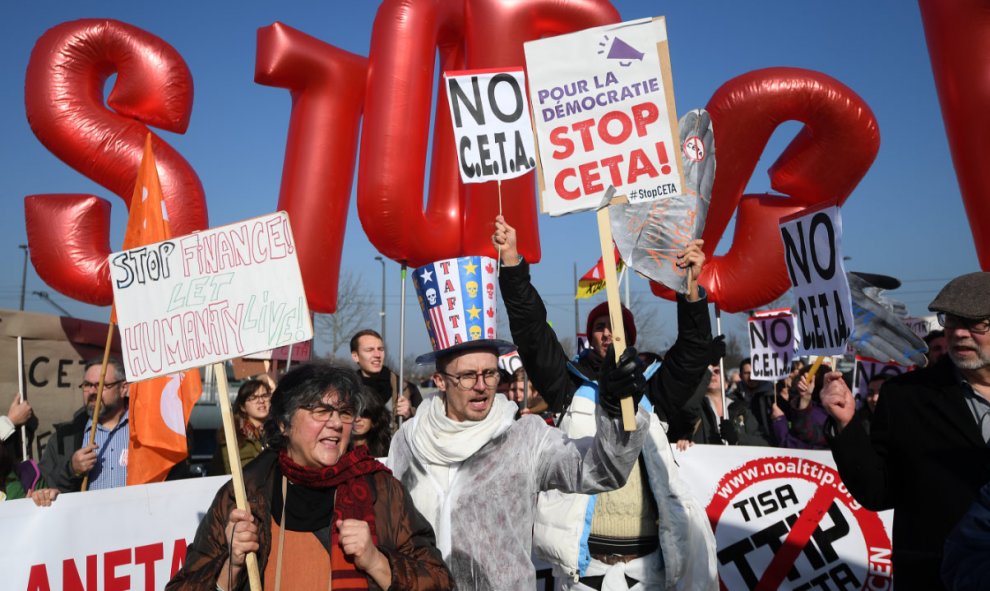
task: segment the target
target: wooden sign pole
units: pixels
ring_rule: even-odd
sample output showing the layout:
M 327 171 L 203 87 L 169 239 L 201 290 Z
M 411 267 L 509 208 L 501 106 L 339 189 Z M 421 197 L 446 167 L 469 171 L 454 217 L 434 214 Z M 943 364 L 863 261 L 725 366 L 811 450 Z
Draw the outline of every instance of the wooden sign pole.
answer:
M 597 212 L 597 218 L 604 271 L 614 353 L 617 362 L 626 348 L 626 341 L 621 309 L 621 303 L 615 261 L 614 248 L 608 206 L 603 206 Z M 636 431 L 636 425 L 634 405 L 631 397 L 623 397 L 621 403 L 623 426 L 626 431 Z
M 246 493 L 237 442 L 236 431 L 230 400 L 225 366 L 223 362 L 213 364 L 214 375 L 218 386 L 218 398 L 232 478 L 232 482 L 236 506 L 240 510 L 251 511 L 246 498 Z M 246 555 L 245 566 L 247 567 L 248 579 L 251 591 L 262 591 L 262 583 L 256 553 L 252 552 Z

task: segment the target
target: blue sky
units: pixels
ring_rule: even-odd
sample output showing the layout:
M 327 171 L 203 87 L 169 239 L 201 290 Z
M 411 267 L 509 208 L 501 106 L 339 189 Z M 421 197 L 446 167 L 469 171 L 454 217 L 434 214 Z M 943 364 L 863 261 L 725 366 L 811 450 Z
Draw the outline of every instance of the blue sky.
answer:
M 876 162 L 842 209 L 848 269 L 891 274 L 905 283 L 893 294 L 918 315 L 948 278 L 979 269 L 947 146 L 917 4 L 900 0 L 809 2 L 792 0 L 647 2 L 618 0 L 613 3 L 624 19 L 666 15 L 678 111 L 704 106 L 714 91 L 729 79 L 755 69 L 788 65 L 820 71 L 841 81 L 863 97 L 878 119 L 882 143 Z M 184 136 L 156 130 L 192 163 L 205 187 L 211 226 L 272 212 L 277 201 L 290 106 L 287 91 L 253 83 L 256 30 L 277 20 L 351 52 L 367 56 L 376 4 L 372 2 L 173 2 L 61 2 L 15 3 L 6 10 L 7 29 L 1 39 L 0 80 L 7 91 L 0 95 L 0 194 L 6 203 L 0 229 L 0 307 L 16 309 L 19 303 L 24 232 L 23 196 L 40 193 L 93 193 L 113 203 L 112 247 L 120 246 L 127 213 L 119 199 L 58 160 L 33 136 L 24 113 L 24 73 L 33 44 L 49 27 L 78 18 L 112 17 L 144 29 L 169 42 L 185 59 L 194 77 L 195 99 L 191 123 Z M 593 215 L 576 214 L 553 219 L 540 216 L 543 261 L 532 272 L 561 336 L 570 335 L 574 321 L 572 264 L 582 273 L 600 256 Z M 362 231 L 352 197 L 341 268 L 358 276 L 376 307 L 380 299 L 381 267 L 373 258 L 378 254 Z M 51 290 L 28 268 L 26 310 L 54 313 L 54 308 L 30 292 L 48 290 L 53 300 L 77 316 L 105 321 L 110 310 L 81 304 Z M 779 127 L 750 182 L 749 193 L 770 191 L 766 170 L 801 126 L 792 122 Z M 390 349 L 398 351 L 399 265 L 389 263 L 387 310 Z M 407 303 L 407 352 L 429 346 L 413 294 Z M 674 330 L 670 304 L 658 302 L 640 313 L 661 314 L 667 335 Z M 646 281 L 636 278 L 631 285 L 634 292 L 648 292 Z M 728 249 L 731 226 L 717 251 Z M 581 319 L 593 303 L 581 302 Z M 735 318 L 727 323 L 735 331 L 742 323 Z M 378 327 L 377 314 L 369 323 Z

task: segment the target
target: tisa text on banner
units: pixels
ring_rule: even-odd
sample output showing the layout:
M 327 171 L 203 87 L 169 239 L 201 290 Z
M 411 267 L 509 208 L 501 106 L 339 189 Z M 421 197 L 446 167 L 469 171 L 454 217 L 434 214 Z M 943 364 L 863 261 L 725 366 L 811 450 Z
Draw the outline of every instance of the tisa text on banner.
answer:
M 528 172 L 536 167 L 534 143 L 528 105 L 525 96 L 525 77 L 522 68 L 505 70 L 475 70 L 446 72 L 444 76 L 456 143 L 461 178 L 464 183 L 474 183 L 515 178 Z
M 109 259 L 126 373 L 129 381 L 138 381 L 310 339 L 313 333 L 288 217 L 283 211 L 277 213 L 112 254 Z
M 794 318 L 787 309 L 751 317 L 748 321 L 748 331 L 750 344 L 751 376 L 754 381 L 776 381 L 784 378 L 788 375 L 795 352 Z
M 542 181 L 542 210 L 552 216 L 597 208 L 610 184 L 634 203 L 683 193 L 684 179 L 678 151 L 678 131 L 665 23 L 662 17 L 606 26 L 529 42 L 524 45 Z
M 782 219 L 780 226 L 787 266 L 797 304 L 797 324 L 801 355 L 843 355 L 854 324 L 851 296 L 841 255 L 841 220 L 838 207 L 831 207 Z

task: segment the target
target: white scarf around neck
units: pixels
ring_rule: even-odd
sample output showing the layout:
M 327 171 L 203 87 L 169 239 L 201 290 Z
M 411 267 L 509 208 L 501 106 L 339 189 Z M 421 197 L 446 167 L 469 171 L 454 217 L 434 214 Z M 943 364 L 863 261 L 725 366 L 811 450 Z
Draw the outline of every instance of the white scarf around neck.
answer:
M 428 408 L 420 410 L 414 418 L 409 438 L 409 443 L 414 455 L 423 462 L 432 464 L 445 465 L 464 461 L 475 453 L 491 440 L 504 432 L 512 425 L 518 407 L 501 394 L 496 394 L 492 402 L 492 407 L 486 418 L 479 421 L 454 421 L 446 416 L 445 395 L 436 395 L 430 399 Z

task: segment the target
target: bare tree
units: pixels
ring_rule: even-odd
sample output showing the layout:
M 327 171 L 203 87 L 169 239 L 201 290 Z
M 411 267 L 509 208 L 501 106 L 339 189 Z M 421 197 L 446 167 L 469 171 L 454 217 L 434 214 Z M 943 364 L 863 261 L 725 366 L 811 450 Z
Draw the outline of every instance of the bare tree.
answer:
M 362 287 L 358 280 L 350 271 L 342 273 L 338 283 L 337 310 L 332 314 L 315 314 L 314 329 L 316 333 L 316 342 L 320 345 L 328 348 L 327 356 L 333 358 L 341 354 L 346 356 L 347 350 L 341 351 L 341 347 L 347 347 L 353 334 L 365 328 L 371 327 L 371 305 L 372 297 Z
M 636 346 L 637 350 L 653 352 L 663 354 L 671 345 L 673 341 L 664 334 L 665 324 L 661 318 L 660 305 L 661 301 L 650 293 L 641 291 L 631 292 L 630 310 L 633 314 L 637 330 L 637 341 Z

